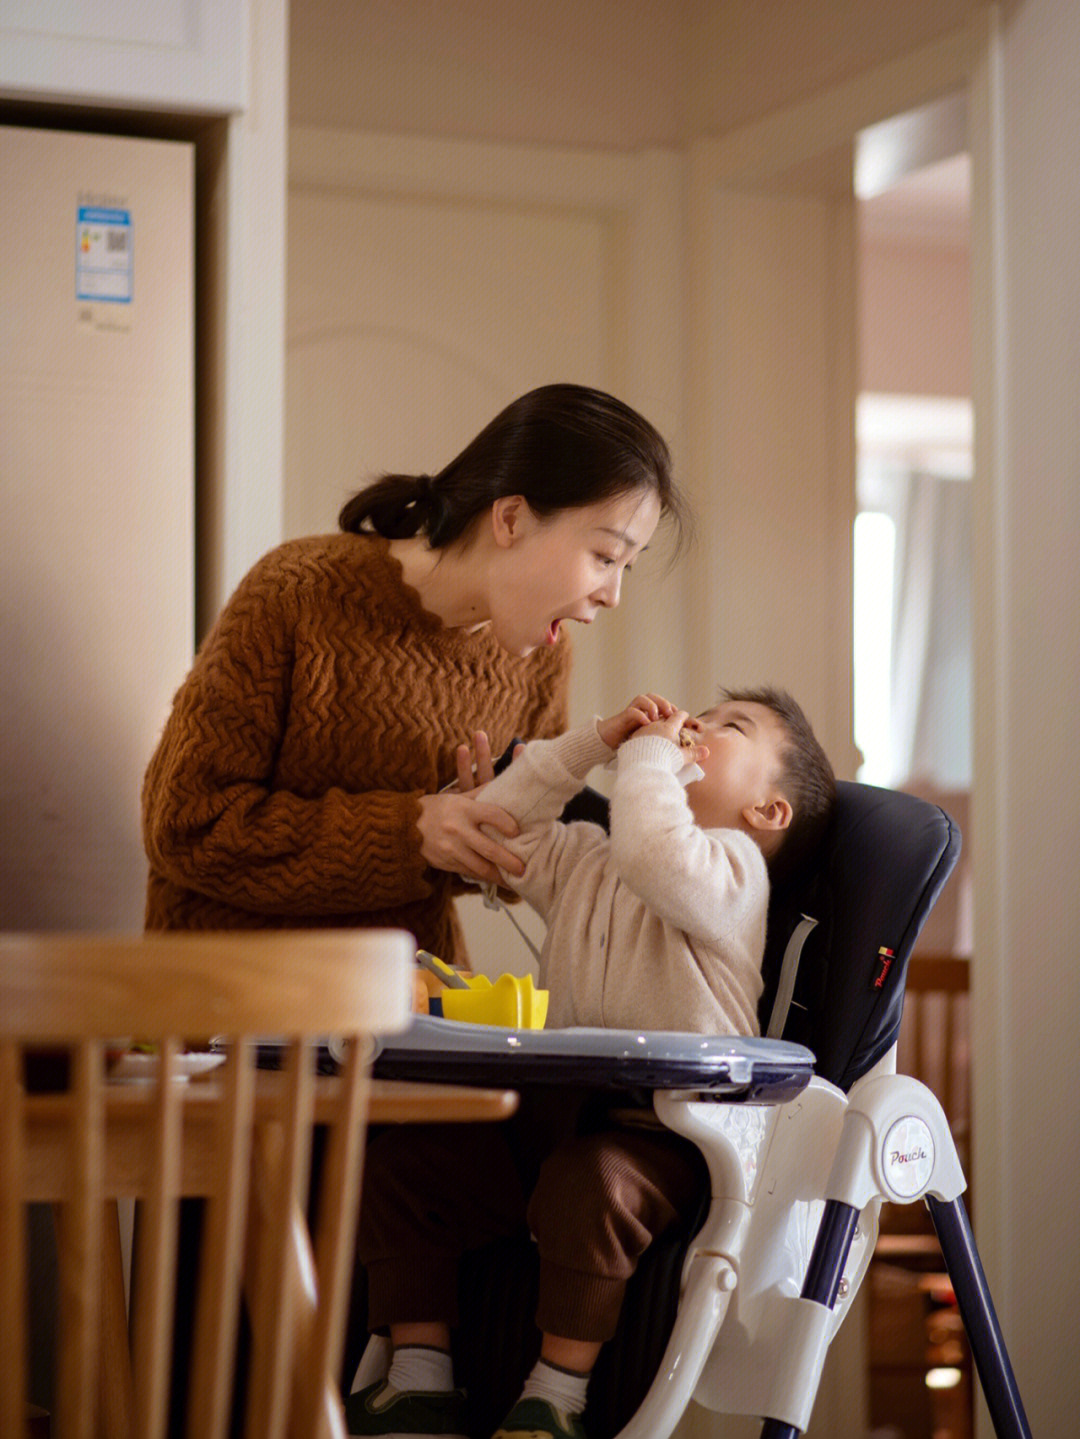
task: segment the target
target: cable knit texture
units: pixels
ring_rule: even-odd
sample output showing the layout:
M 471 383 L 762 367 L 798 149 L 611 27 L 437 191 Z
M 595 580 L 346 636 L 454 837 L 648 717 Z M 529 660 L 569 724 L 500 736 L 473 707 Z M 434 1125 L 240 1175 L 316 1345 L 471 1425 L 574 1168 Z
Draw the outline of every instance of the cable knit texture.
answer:
M 544 919 L 548 926 L 540 957 L 540 983 L 551 991 L 548 1026 L 586 1026 L 756 1035 L 768 896 L 767 868 L 759 846 L 739 830 L 704 830 L 696 824 L 677 774 L 686 762 L 682 749 L 661 736 L 646 735 L 628 740 L 617 751 L 617 775 L 611 801 L 611 838 L 595 824 L 559 822 L 562 807 L 583 785 L 590 769 L 611 759 L 611 751 L 591 725 L 551 740 L 529 744 L 522 755 L 484 790 L 484 798 L 505 808 L 521 825 L 521 834 L 506 845 L 526 863 L 523 877 L 503 877 Z
M 497 754 L 515 737 L 553 736 L 565 727 L 569 650 L 567 640 L 523 658 L 509 655 L 484 631 L 449 630 L 424 609 L 381 537 L 339 534 L 287 542 L 261 559 L 243 580 L 202 647 L 174 705 L 144 781 L 144 837 L 150 868 L 146 923 L 150 929 L 184 929 L 394 925 L 410 929 L 421 945 L 455 963 L 464 958 L 452 903 L 456 880 L 426 866 L 420 851 L 419 800 L 455 778 L 454 748 L 483 727 Z

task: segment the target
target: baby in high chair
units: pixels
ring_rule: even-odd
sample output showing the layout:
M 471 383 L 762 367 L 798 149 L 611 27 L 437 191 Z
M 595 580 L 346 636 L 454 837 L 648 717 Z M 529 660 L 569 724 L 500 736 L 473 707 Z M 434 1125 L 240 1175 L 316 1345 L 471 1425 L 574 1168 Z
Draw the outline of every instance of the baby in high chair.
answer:
M 715 707 L 694 718 L 656 694 L 642 694 L 611 718 L 524 747 L 506 771 L 475 791 L 516 818 L 521 833 L 504 844 L 524 862 L 524 874 L 502 878 L 547 921 L 538 979 L 550 992 L 548 1027 L 585 1026 L 756 1035 L 770 875 L 790 871 L 820 842 L 836 792 L 832 768 L 799 705 L 781 690 L 765 688 L 727 693 Z M 577 1103 L 523 1112 L 508 1124 L 387 1129 L 373 1136 L 367 1153 L 358 1253 L 367 1269 L 370 1328 L 389 1328 L 394 1355 L 388 1377 L 350 1396 L 345 1410 L 351 1434 L 466 1436 L 465 1397 L 453 1384 L 449 1331 L 457 1320 L 457 1269 L 462 1252 L 528 1224 L 540 1250 L 539 1359 L 494 1439 L 582 1439 L 587 1383 L 602 1345 L 614 1333 L 627 1281 L 651 1240 L 694 1210 L 703 1188 L 703 1162 L 692 1144 L 650 1121 L 650 1112 L 605 1114 Z M 597 825 L 558 819 L 595 766 L 616 763 L 609 834 Z

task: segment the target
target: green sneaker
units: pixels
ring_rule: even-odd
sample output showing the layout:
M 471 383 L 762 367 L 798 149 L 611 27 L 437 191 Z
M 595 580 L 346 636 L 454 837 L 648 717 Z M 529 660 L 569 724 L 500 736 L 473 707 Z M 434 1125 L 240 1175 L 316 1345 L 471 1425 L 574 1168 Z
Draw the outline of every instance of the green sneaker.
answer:
M 569 1413 L 557 1408 L 548 1401 L 536 1398 L 519 1399 L 494 1435 L 492 1439 L 587 1439 L 579 1415 Z
M 410 1439 L 414 1436 L 439 1436 L 443 1439 L 468 1439 L 464 1392 L 460 1390 L 442 1391 L 397 1391 L 384 1378 L 348 1396 L 345 1401 L 346 1424 L 349 1435 L 378 1436 L 382 1439 Z

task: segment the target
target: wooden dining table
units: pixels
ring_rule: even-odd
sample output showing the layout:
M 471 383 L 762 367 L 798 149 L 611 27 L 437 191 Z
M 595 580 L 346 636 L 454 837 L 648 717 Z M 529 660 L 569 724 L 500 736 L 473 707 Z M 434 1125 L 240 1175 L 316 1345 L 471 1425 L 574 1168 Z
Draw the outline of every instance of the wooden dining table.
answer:
M 452 1122 L 498 1120 L 511 1116 L 519 1099 L 514 1090 L 374 1079 L 369 1082 L 368 1123 Z M 108 1198 L 138 1198 L 147 1191 L 150 1124 L 154 1086 L 137 1080 L 109 1085 L 106 1110 L 105 1187 Z M 35 1201 L 62 1202 L 69 1197 L 63 1143 L 72 1112 L 71 1095 L 45 1093 L 26 1096 L 28 1194 Z M 181 1182 L 183 1195 L 204 1196 L 210 1192 L 213 1177 L 208 1168 L 217 1092 L 212 1075 L 188 1081 L 184 1098 Z M 276 1114 L 284 1077 L 271 1071 L 261 1071 L 256 1082 L 256 1116 Z M 333 1103 L 337 1077 L 320 1075 L 315 1086 L 315 1115 Z
M 128 1439 L 134 1407 L 118 1200 L 144 1198 L 151 1189 L 151 1144 L 156 1084 L 135 1080 L 107 1085 L 104 1132 L 104 1232 L 105 1312 L 102 1318 L 101 1432 L 109 1439 Z M 514 1090 L 396 1080 L 369 1079 L 367 1124 L 492 1121 L 508 1118 L 517 1108 L 518 1096 Z M 71 1198 L 64 1139 L 74 1118 L 73 1101 L 68 1093 L 39 1093 L 26 1096 L 27 1196 L 34 1201 L 63 1204 Z M 212 1074 L 184 1081 L 179 1189 L 181 1197 L 204 1197 L 215 1192 L 214 1128 L 219 1092 Z M 298 1208 L 291 1230 L 290 1266 L 294 1273 L 297 1305 L 297 1342 L 302 1345 L 313 1324 L 316 1307 L 315 1269 L 307 1223 Z M 255 1114 L 266 1119 L 264 1140 L 279 1112 L 286 1076 L 263 1069 L 256 1077 Z M 258 1194 L 268 1181 L 267 1166 L 274 1165 L 273 1145 L 263 1142 L 253 1149 L 252 1197 L 257 1209 Z M 339 1079 L 321 1074 L 315 1081 L 315 1118 L 332 1106 Z M 344 1438 L 340 1399 L 329 1393 L 323 1396 L 328 1433 Z

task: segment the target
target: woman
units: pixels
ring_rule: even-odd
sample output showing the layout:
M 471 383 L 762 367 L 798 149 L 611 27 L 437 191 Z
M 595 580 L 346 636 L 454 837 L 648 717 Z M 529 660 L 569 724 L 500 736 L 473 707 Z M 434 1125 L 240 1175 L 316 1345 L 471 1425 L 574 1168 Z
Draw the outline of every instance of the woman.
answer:
M 607 394 L 577 386 L 552 384 L 515 400 L 436 476 L 387 475 L 347 503 L 338 518 L 342 533 L 287 542 L 260 560 L 242 582 L 206 640 L 179 694 L 147 773 L 143 793 L 144 835 L 150 866 L 147 924 L 152 929 L 394 925 L 412 930 L 421 946 L 455 963 L 464 959 L 452 902 L 457 874 L 485 880 L 519 864 L 482 826 L 513 836 L 517 827 L 505 812 L 463 794 L 441 792 L 456 775 L 460 742 L 483 729 L 497 754 L 514 736 L 547 737 L 565 728 L 569 648 L 563 630 L 566 621 L 588 622 L 618 602 L 622 577 L 664 516 L 681 514 L 665 441 L 640 415 Z

